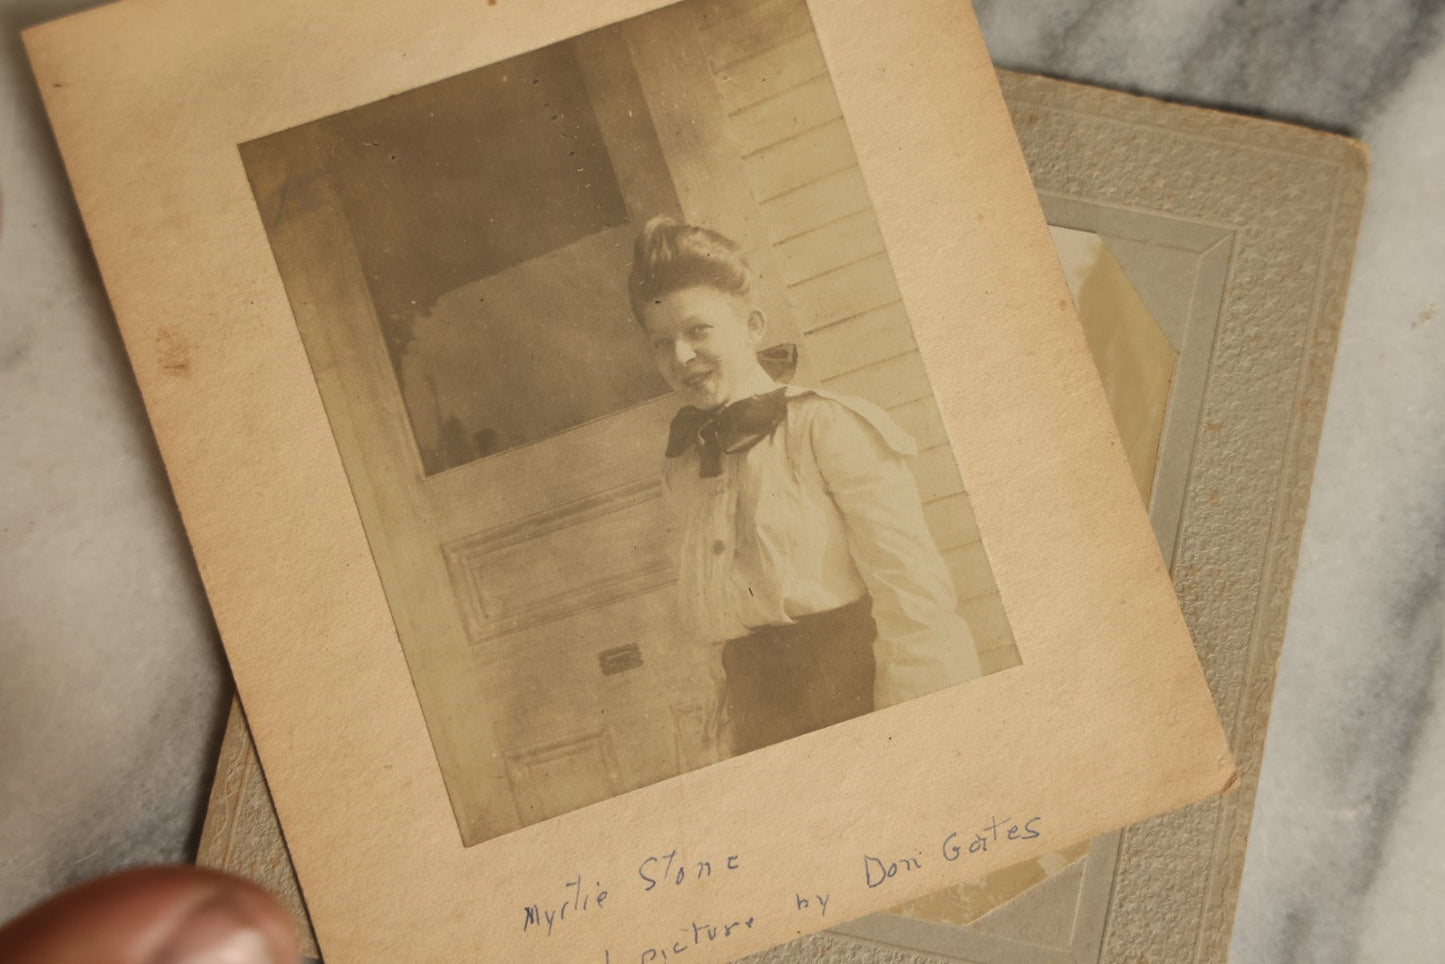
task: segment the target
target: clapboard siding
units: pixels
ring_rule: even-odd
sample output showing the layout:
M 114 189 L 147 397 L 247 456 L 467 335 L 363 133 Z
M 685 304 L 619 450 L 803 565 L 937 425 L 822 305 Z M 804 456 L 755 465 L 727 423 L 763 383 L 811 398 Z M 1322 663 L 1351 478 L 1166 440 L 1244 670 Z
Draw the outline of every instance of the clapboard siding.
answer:
M 871 364 L 916 350 L 916 346 L 901 302 L 894 302 L 858 315 L 847 323 L 816 330 L 806 338 L 806 348 L 818 378 L 828 380 L 857 370 Z
M 941 416 L 932 397 L 928 396 L 891 408 L 888 412 L 898 424 L 914 438 L 920 450 L 947 444 L 948 440 Z
M 940 551 L 977 541 L 979 536 L 966 496 L 960 491 L 924 504 L 925 519 Z
M 962 491 L 956 463 L 949 447 L 945 445 L 925 450 L 911 459 L 911 465 L 922 501 L 927 503 Z
M 871 204 L 860 172 L 856 165 L 851 165 L 828 174 L 762 204 L 761 209 L 775 242 L 782 242 L 849 215 L 865 211 L 871 213 Z
M 811 17 L 803 0 L 758 0 L 754 2 L 738 2 L 734 0 L 702 3 L 698 10 L 698 20 L 713 69 L 717 71 L 781 45 L 785 42 L 812 33 Z
M 1021 665 L 1021 660 L 1010 635 L 1006 641 L 997 648 L 979 649 L 979 658 L 981 674 L 988 675 Z M 998 608 L 997 612 L 1002 615 L 1002 609 Z
M 981 542 L 974 542 L 944 550 L 942 554 L 954 577 L 955 588 L 960 601 L 965 602 L 998 592 Z
M 840 118 L 816 127 L 804 130 L 785 140 L 745 156 L 745 166 L 757 200 L 762 203 L 808 186 L 823 176 L 856 166 L 856 157 L 846 127 Z
M 860 260 L 847 263 L 825 273 L 789 286 L 791 300 L 799 313 L 799 323 L 805 333 L 855 317 L 864 312 L 901 300 L 887 255 L 880 253 Z
M 874 216 L 870 210 L 864 210 L 827 223 L 774 246 L 785 283 L 795 285 L 819 277 L 843 265 L 855 263 L 884 252 L 884 244 Z
M 1017 654 L 997 590 L 928 381 L 834 91 L 803 0 L 706 0 L 698 9 L 700 35 L 729 119 L 729 129 L 760 211 L 762 232 L 771 240 L 773 259 L 803 334 L 801 349 L 815 383 L 842 394 L 860 396 L 884 408 L 919 443 L 920 453 L 909 460 L 923 502 L 926 522 L 949 568 L 986 672 L 1018 664 Z
M 751 154 L 841 117 L 841 110 L 829 77 L 824 75 L 787 89 L 733 114 L 733 128 L 744 154 Z
M 916 351 L 905 353 L 825 381 L 824 386 L 830 390 L 867 399 L 887 410 L 930 395 L 930 391 L 923 365 Z
M 969 623 L 974 635 L 976 644 L 981 653 L 999 647 L 1012 648 L 1014 643 L 997 591 L 987 595 L 979 596 L 964 602 L 958 609 Z
M 809 33 L 725 66 L 716 73 L 720 92 L 729 111 L 737 112 L 827 73 L 826 64 L 815 37 Z

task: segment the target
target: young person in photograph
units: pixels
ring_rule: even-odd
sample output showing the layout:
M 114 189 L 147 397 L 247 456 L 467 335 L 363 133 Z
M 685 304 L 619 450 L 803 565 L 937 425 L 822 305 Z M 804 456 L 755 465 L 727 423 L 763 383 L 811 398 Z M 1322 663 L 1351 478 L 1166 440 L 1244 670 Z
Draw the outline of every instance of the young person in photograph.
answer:
M 697 644 L 718 692 L 713 731 L 723 755 L 744 753 L 976 677 L 980 672 L 969 627 L 960 616 L 950 574 L 926 526 L 917 487 L 905 458 L 916 453 L 916 443 L 880 407 L 859 398 L 779 383 L 792 346 L 762 353 L 767 321 L 756 297 L 755 280 L 737 242 L 709 229 L 657 217 L 638 236 L 629 283 L 632 307 L 661 374 L 685 403 L 673 421 L 663 463 L 664 503 L 677 550 L 679 626 L 687 641 Z

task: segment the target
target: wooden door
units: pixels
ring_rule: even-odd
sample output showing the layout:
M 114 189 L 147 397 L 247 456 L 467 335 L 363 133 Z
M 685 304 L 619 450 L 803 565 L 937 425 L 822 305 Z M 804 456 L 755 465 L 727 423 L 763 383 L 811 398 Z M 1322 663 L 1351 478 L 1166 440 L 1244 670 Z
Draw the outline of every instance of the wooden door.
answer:
M 354 493 L 465 842 L 469 844 L 709 763 L 716 753 L 703 736 L 703 686 L 689 640 L 676 638 L 670 604 L 675 565 L 664 547 L 658 476 L 667 425 L 677 404 L 666 394 L 594 409 L 578 408 L 580 422 L 508 445 L 477 432 L 478 457 L 445 456 L 423 441 L 458 420 L 443 413 L 459 390 L 441 388 L 445 346 L 428 362 L 415 342 L 404 344 L 378 314 L 375 236 L 358 231 L 358 202 L 388 204 L 339 179 L 337 157 L 369 147 L 392 149 L 380 140 L 347 141 L 355 125 L 327 119 L 245 145 L 241 150 Z M 507 344 L 470 346 L 491 375 L 466 388 L 492 404 L 500 378 L 544 370 L 558 397 L 569 396 L 572 378 L 556 375 L 551 323 L 568 285 L 630 240 L 645 219 L 666 212 L 723 230 L 750 248 L 775 342 L 800 339 L 689 8 L 685 4 L 568 42 L 566 57 L 579 68 L 627 218 L 464 283 L 438 298 L 432 316 L 468 301 L 506 303 Z M 570 356 L 580 382 L 602 364 L 593 350 Z M 550 406 L 544 391 L 531 407 Z

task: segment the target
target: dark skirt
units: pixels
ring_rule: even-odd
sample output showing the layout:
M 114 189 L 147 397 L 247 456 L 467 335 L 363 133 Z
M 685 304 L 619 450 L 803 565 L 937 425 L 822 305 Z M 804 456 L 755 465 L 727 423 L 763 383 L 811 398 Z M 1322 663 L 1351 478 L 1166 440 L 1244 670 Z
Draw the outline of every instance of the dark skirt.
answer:
M 871 597 L 865 596 L 852 604 L 822 613 L 801 617 L 794 625 L 765 627 L 726 643 L 723 650 L 727 709 L 733 731 L 732 752 L 738 755 L 871 712 L 875 670 L 873 647 L 877 630 L 871 615 Z

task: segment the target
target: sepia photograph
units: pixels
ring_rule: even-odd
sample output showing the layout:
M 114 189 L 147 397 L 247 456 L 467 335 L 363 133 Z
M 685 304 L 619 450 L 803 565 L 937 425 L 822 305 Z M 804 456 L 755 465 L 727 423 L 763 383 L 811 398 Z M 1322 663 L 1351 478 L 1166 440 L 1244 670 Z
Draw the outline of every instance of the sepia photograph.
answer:
M 684 2 L 242 144 L 240 154 L 355 500 L 463 841 L 466 845 L 1020 664 L 1018 652 L 870 202 L 805 0 L 688 0 Z
M 1202 667 L 1168 562 L 1143 497 L 1180 486 L 1171 425 L 1206 418 L 1173 403 L 1217 384 L 1168 319 L 1136 312 L 1141 206 L 1131 201 L 1117 265 L 1106 224 L 1079 219 L 1078 170 L 1107 139 L 1068 106 L 1050 114 L 1031 101 L 1012 119 L 976 17 L 956 0 L 910 3 L 907 15 L 856 0 L 374 0 L 229 6 L 220 0 L 126 0 L 26 30 L 25 42 L 230 669 L 258 765 L 219 771 L 223 816 L 208 837 L 233 858 L 237 816 L 270 798 L 319 947 L 329 962 L 500 958 L 543 961 L 731 960 L 873 915 L 893 935 L 960 927 L 1024 889 L 1066 896 L 1073 880 L 1134 881 L 1132 836 L 1104 861 L 1069 861 L 1089 840 L 1231 789 L 1239 772 Z M 1050 198 L 1036 189 L 1020 137 L 1076 135 L 1057 170 Z M 1169 497 L 1179 533 L 1218 529 L 1212 507 Z M 1237 467 L 1235 433 L 1183 433 Z M 1063 201 L 1070 256 L 1050 234 L 1044 208 Z M 1128 120 L 1128 157 L 1162 157 Z M 1109 315 L 1096 332 L 1080 324 L 1075 299 Z M 1100 380 L 1099 356 L 1147 379 Z M 1177 244 L 1159 270 L 1180 278 Z

